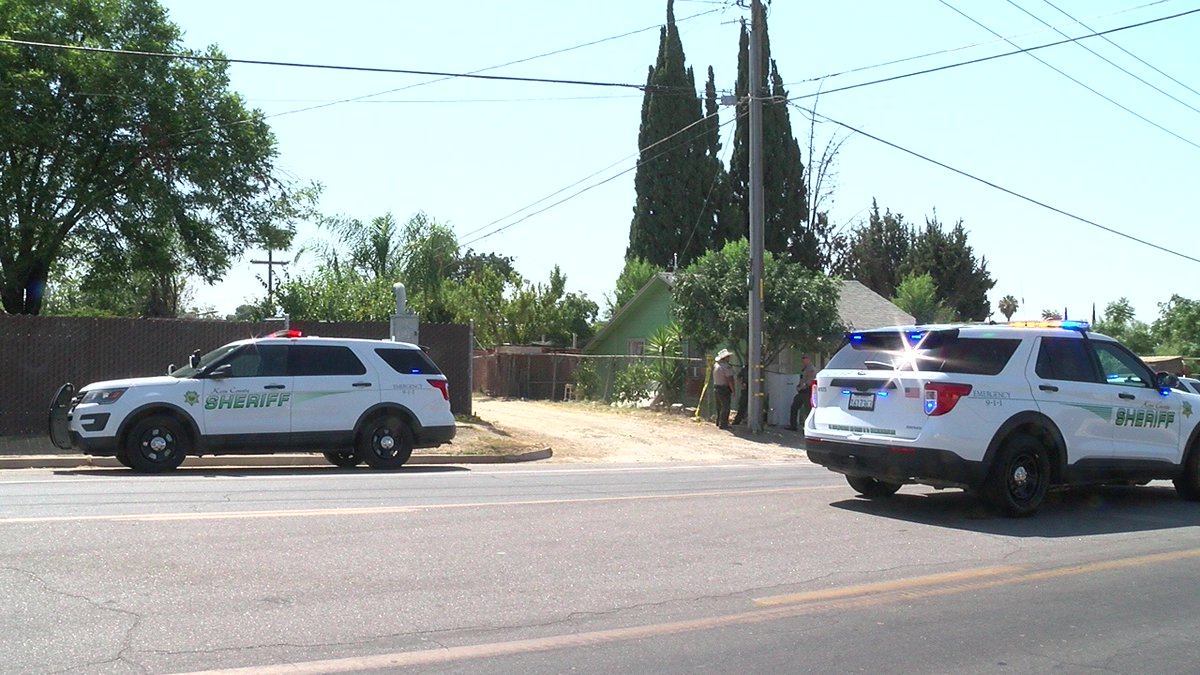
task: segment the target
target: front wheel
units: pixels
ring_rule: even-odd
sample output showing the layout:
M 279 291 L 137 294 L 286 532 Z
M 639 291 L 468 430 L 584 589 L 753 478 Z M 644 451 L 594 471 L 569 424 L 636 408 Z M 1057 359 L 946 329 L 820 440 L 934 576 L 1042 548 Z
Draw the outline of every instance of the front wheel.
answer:
M 1050 464 L 1046 448 L 1035 438 L 1026 434 L 1017 434 L 1006 440 L 997 453 L 983 492 L 990 503 L 1003 514 L 1010 517 L 1022 517 L 1032 515 L 1040 506 L 1048 490 L 1050 479 Z
M 135 471 L 145 473 L 157 473 L 176 469 L 184 460 L 190 447 L 190 441 L 179 422 L 169 416 L 155 415 L 142 420 L 135 424 L 125 440 L 124 459 L 128 462 L 127 466 Z
M 362 461 L 354 451 L 334 451 L 332 452 L 324 452 L 323 455 L 330 463 L 336 466 L 346 468 L 353 468 L 358 466 Z
M 902 487 L 899 483 L 893 483 L 879 480 L 871 477 L 857 476 L 852 476 L 846 475 L 847 481 L 851 487 L 864 497 L 872 499 L 891 497 Z
M 1200 446 L 1196 446 L 1189 451 L 1183 474 L 1174 480 L 1174 485 L 1179 496 L 1186 501 L 1200 501 Z
M 372 469 L 381 470 L 399 469 L 411 458 L 414 444 L 414 435 L 404 420 L 395 415 L 388 414 L 373 418 L 359 431 L 356 447 L 356 455 Z

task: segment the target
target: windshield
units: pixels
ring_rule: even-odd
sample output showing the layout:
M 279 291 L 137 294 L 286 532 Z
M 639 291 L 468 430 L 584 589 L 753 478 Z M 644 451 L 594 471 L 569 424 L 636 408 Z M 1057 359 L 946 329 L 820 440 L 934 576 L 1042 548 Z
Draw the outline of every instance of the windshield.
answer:
M 169 373 L 173 377 L 181 379 L 193 378 L 204 371 L 207 367 L 222 359 L 240 347 L 240 345 L 234 344 L 223 346 L 209 352 L 201 357 L 196 367 L 186 365 Z
M 906 335 L 897 333 L 866 333 L 862 339 L 849 341 L 825 366 L 830 369 L 859 370 L 926 371 L 993 375 L 1001 372 L 1021 342 L 1016 339 L 980 338 L 961 338 L 954 334 L 929 333 L 910 346 Z

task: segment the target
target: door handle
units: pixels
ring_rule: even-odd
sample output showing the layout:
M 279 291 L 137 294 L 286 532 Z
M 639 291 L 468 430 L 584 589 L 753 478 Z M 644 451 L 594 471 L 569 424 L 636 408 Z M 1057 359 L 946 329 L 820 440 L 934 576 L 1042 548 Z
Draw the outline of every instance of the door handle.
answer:
M 1060 389 L 1056 386 L 1052 385 L 1040 384 L 1039 389 L 1043 391 L 1056 392 Z
M 368 382 L 356 382 L 351 386 L 358 387 L 368 387 L 372 386 L 372 383 Z
M 269 385 L 264 385 L 264 389 L 272 390 L 273 389 L 285 389 L 287 385 L 279 384 L 273 384 Z
M 1127 393 L 1121 392 L 1123 393 L 1119 393 L 1119 397 L 1123 399 L 1129 400 L 1133 400 L 1137 397 L 1133 394 Z

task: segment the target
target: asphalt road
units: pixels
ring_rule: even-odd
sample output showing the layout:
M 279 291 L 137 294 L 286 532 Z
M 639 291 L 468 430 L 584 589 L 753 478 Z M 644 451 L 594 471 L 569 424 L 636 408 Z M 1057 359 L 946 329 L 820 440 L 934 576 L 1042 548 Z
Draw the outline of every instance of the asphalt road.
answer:
M 961 492 L 908 487 L 886 503 L 857 499 L 841 478 L 802 461 L 689 466 L 578 466 L 417 467 L 387 474 L 320 467 L 289 469 L 185 470 L 163 477 L 100 469 L 0 471 L 0 672 L 159 673 L 246 668 L 246 672 L 779 672 L 1193 672 L 1200 661 L 1200 593 L 1193 591 L 1200 562 L 1200 507 L 1177 500 L 1168 484 L 1055 494 L 1034 519 L 997 519 Z

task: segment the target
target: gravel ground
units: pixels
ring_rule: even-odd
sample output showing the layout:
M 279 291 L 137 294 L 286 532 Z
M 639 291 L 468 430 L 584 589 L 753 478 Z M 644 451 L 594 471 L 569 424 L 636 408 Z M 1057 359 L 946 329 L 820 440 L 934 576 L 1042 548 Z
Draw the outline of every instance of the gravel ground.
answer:
M 479 451 L 497 452 L 549 448 L 553 451 L 552 462 L 715 462 L 746 459 L 767 460 L 800 459 L 804 458 L 802 433 L 769 426 L 760 434 L 752 434 L 746 426 L 737 426 L 731 431 L 717 429 L 714 424 L 679 413 L 614 408 L 597 404 L 512 400 L 476 397 L 472 409 L 481 422 L 461 430 L 454 444 L 464 449 L 473 446 Z

